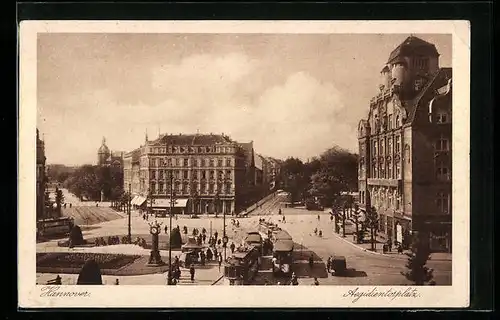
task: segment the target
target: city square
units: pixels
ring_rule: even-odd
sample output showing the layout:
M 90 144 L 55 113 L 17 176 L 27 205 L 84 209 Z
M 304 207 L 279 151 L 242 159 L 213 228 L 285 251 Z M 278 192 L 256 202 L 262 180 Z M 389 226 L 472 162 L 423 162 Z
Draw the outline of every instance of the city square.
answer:
M 42 84 L 37 141 L 36 271 L 38 284 L 173 285 L 296 285 L 369 286 L 452 285 L 452 142 L 452 75 L 448 38 L 430 35 L 389 36 L 371 62 L 348 61 L 357 72 L 335 75 L 310 62 L 313 52 L 301 53 L 298 38 L 261 36 L 238 37 L 218 35 L 209 36 L 235 50 L 246 48 L 244 53 L 220 53 L 200 35 L 167 38 L 187 50 L 162 45 L 149 35 L 135 37 L 82 35 L 78 36 L 45 35 L 40 39 L 40 69 L 73 79 L 75 75 L 60 66 L 67 62 L 53 49 L 59 46 L 71 51 L 87 41 L 104 44 L 99 54 L 86 56 L 83 63 L 93 67 L 78 69 L 90 93 L 82 95 L 81 110 L 76 106 L 61 116 L 57 86 L 67 86 L 68 92 L 80 92 L 68 81 Z M 95 72 L 110 67 L 101 58 L 117 54 L 116 58 L 139 74 Z M 291 63 L 267 54 L 278 43 L 286 43 L 290 49 Z M 361 40 L 374 46 L 379 36 L 360 35 L 350 45 L 349 55 L 357 56 Z M 326 38 L 310 36 L 310 44 L 332 46 L 348 36 L 330 35 Z M 358 97 L 349 91 L 353 83 L 367 91 Z M 160 52 L 170 52 L 176 61 L 166 65 Z M 81 136 L 83 123 L 94 126 L 88 137 Z M 371 73 L 370 83 L 359 84 L 367 67 Z M 94 78 L 109 86 L 97 92 Z M 132 43 L 143 45 L 146 53 L 137 51 Z M 282 62 L 284 70 L 268 68 Z M 345 108 L 343 104 L 361 107 L 357 110 Z M 201 43 L 199 48 L 190 47 L 191 41 Z M 60 140 L 59 134 L 69 135 L 67 141 Z M 214 51 L 211 55 L 204 52 L 202 46 Z M 57 129 L 50 126 L 51 116 Z

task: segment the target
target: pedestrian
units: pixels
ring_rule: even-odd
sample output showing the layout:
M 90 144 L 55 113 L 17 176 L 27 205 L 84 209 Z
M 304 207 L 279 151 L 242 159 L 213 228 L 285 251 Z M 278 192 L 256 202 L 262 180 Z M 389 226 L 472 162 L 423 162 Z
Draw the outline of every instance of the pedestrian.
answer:
M 216 231 L 215 230 L 214 237 L 217 242 L 218 235 L 218 232 Z
M 398 244 L 398 254 L 402 254 L 403 252 L 403 248 L 401 244 Z
M 204 266 L 205 264 L 206 256 L 204 252 L 202 251 L 200 251 L 200 255 L 201 265 Z
M 317 218 L 317 220 L 320 221 L 320 215 L 318 213 Z
M 69 204 L 71 209 L 72 206 L 72 203 Z
M 202 239 L 203 243 L 206 243 L 206 235 L 204 232 L 202 235 Z
M 206 255 L 208 263 L 209 262 L 212 260 L 212 252 L 209 247 L 208 249 L 207 247 Z
M 232 253 L 234 253 L 235 249 L 235 245 L 233 241 L 230 246 L 231 252 Z
M 115 281 L 115 285 L 119 285 L 119 280 L 118 277 Z
M 218 259 L 219 273 L 221 268 L 222 262 L 222 256 L 220 252 L 219 254 Z
M 293 271 L 292 273 L 291 280 L 291 284 L 295 286 L 296 285 L 298 285 L 298 281 L 297 277 Z
M 278 214 L 281 215 L 282 214 L 281 207 L 278 211 Z
M 315 286 L 319 285 L 319 282 L 317 278 L 315 276 L 314 278 L 314 285 L 317 285 Z
M 328 257 L 327 262 L 327 272 L 328 274 L 331 268 L 331 264 L 332 260 L 331 257 Z
M 194 264 L 191 264 L 190 269 L 190 273 L 192 283 L 194 281 L 195 273 L 195 269 Z
M 387 241 L 388 249 L 390 253 L 392 250 L 392 239 L 389 237 Z
M 166 225 L 164 228 L 165 234 L 169 233 L 168 232 L 168 229 Z

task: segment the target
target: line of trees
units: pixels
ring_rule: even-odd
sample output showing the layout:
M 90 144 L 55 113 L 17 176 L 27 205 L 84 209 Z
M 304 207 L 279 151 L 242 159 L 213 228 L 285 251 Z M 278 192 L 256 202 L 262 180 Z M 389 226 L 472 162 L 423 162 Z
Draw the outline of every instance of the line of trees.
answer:
M 101 190 L 106 200 L 118 200 L 124 195 L 123 186 L 123 172 L 120 167 L 106 166 L 85 165 L 75 169 L 74 172 L 70 173 L 62 183 L 64 187 L 74 194 L 82 200 L 98 201 L 101 197 Z
M 309 197 L 318 197 L 324 207 L 332 207 L 340 197 L 341 192 L 348 191 L 356 191 L 358 187 L 358 178 L 357 174 L 358 160 L 358 155 L 350 152 L 335 145 L 321 154 L 304 163 L 300 159 L 294 158 L 289 158 L 284 161 L 282 168 L 282 178 L 284 190 L 290 193 L 292 202 L 303 201 Z

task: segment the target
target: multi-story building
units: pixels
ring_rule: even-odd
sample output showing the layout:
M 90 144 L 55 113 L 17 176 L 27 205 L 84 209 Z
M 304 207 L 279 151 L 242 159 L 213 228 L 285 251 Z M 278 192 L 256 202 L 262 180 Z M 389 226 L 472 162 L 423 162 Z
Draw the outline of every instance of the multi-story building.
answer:
M 97 154 L 98 158 L 97 163 L 100 166 L 112 166 L 121 167 L 123 162 L 123 160 L 124 152 L 118 151 L 110 151 L 110 150 L 106 144 L 106 140 L 105 137 L 103 137 L 101 146 L 99 148 Z
M 431 248 L 436 251 L 451 251 L 451 230 L 452 212 L 451 208 L 452 128 L 452 68 L 439 68 L 439 55 L 434 45 L 411 35 L 393 51 L 381 72 L 380 92 L 371 99 L 367 119 L 359 122 L 358 130 L 359 150 L 359 196 L 361 210 L 374 206 L 379 216 L 379 232 L 397 241 L 409 242 L 412 232 L 429 239 Z
M 45 200 L 46 178 L 46 173 L 45 169 L 46 161 L 45 150 L 45 146 L 44 141 L 40 139 L 39 135 L 39 131 L 37 128 L 36 133 L 36 191 L 37 207 L 36 212 L 37 220 L 45 218 Z
M 209 212 L 228 213 L 237 212 L 246 205 L 254 180 L 254 158 L 253 143 L 238 143 L 225 135 L 205 134 L 182 134 L 176 135 L 166 134 L 153 141 L 149 141 L 147 137 L 145 143 L 134 151 L 125 154 L 123 163 L 124 177 L 124 190 L 130 190 L 134 197 L 133 204 L 139 206 L 146 206 L 161 212 L 166 212 L 170 206 L 170 196 L 172 190 L 175 194 L 176 201 L 174 206 L 178 212 L 191 213 L 205 213 Z

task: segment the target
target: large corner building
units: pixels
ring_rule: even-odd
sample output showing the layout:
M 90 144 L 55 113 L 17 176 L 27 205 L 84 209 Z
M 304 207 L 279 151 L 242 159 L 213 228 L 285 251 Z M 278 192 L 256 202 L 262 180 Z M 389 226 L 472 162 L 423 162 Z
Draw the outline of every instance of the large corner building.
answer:
M 379 215 L 379 231 L 394 240 L 408 243 L 412 232 L 427 238 L 433 251 L 451 251 L 452 193 L 451 175 L 452 161 L 452 69 L 439 67 L 439 54 L 434 45 L 411 35 L 391 53 L 386 63 L 382 67 L 378 94 L 371 99 L 366 120 L 360 120 L 358 128 L 359 152 L 359 169 L 358 173 L 360 204 L 362 210 L 374 205 Z
M 234 141 L 227 135 L 205 134 L 164 134 L 153 141 L 149 141 L 146 134 L 145 144 L 138 148 L 125 154 L 123 160 L 124 182 L 124 191 L 130 191 L 133 196 L 132 204 L 148 208 L 160 213 L 166 213 L 170 207 L 170 197 L 172 189 L 176 199 L 174 210 L 180 213 L 211 213 L 215 212 L 229 214 L 238 212 L 252 201 L 269 193 L 271 183 L 263 178 L 262 157 L 257 155 L 254 150 L 253 142 L 241 143 Z

